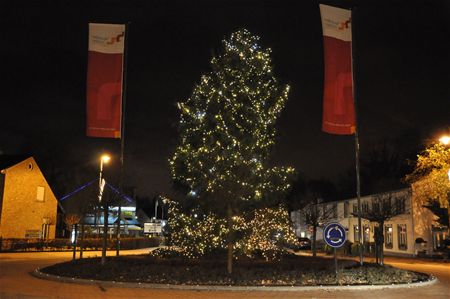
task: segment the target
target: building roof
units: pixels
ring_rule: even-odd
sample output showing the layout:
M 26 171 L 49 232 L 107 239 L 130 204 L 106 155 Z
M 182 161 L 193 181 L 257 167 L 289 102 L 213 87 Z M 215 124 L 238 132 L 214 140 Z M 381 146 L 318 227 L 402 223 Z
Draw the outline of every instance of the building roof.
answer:
M 11 167 L 31 157 L 31 155 L 0 155 L 0 170 L 3 170 Z

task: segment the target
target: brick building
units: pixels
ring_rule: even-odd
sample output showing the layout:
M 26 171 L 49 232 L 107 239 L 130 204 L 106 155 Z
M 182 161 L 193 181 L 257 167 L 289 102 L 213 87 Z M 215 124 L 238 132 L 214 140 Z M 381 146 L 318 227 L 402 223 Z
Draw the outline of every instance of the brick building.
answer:
M 57 213 L 57 200 L 36 162 L 33 157 L 0 156 L 0 237 L 5 238 L 38 238 L 53 239 L 55 236 L 55 228 Z

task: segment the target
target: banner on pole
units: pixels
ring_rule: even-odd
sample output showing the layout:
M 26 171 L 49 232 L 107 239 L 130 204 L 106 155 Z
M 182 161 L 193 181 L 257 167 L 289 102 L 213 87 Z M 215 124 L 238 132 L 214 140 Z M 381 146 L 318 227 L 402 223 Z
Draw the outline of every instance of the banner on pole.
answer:
M 320 8 L 323 36 L 324 58 L 324 84 L 323 117 L 322 130 L 332 134 L 349 135 L 354 134 L 356 125 L 353 93 L 352 70 L 351 47 L 352 38 L 351 27 L 351 11 L 326 5 L 319 4 Z
M 121 24 L 107 24 L 89 23 L 89 43 L 87 81 L 87 124 L 86 135 L 92 137 L 117 138 L 121 138 L 122 88 L 124 52 L 125 25 Z

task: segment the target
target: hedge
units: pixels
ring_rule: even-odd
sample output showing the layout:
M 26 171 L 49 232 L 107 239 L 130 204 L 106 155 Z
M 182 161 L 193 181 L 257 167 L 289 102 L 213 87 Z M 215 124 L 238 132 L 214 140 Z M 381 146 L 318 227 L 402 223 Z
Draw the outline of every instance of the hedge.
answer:
M 4 239 L 0 238 L 0 251 L 16 252 L 19 251 L 61 251 L 72 250 L 72 244 L 70 239 L 60 239 L 62 238 L 48 240 L 36 239 L 25 239 L 14 238 Z M 134 249 L 152 247 L 156 247 L 160 245 L 161 239 L 157 237 L 153 237 L 149 238 L 145 237 L 134 237 L 132 238 L 124 237 L 120 239 L 120 249 Z M 83 245 L 84 250 L 100 250 L 102 247 L 102 238 L 84 238 Z M 107 249 L 116 249 L 116 239 L 107 239 Z M 81 240 L 77 239 L 77 248 L 81 247 Z

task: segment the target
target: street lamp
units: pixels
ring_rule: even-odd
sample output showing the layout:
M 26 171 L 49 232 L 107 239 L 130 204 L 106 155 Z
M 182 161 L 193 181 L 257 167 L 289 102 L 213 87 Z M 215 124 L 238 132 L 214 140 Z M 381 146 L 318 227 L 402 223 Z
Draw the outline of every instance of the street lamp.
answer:
M 449 145 L 450 143 L 450 136 L 445 135 L 443 136 L 439 139 L 439 142 L 445 145 Z

